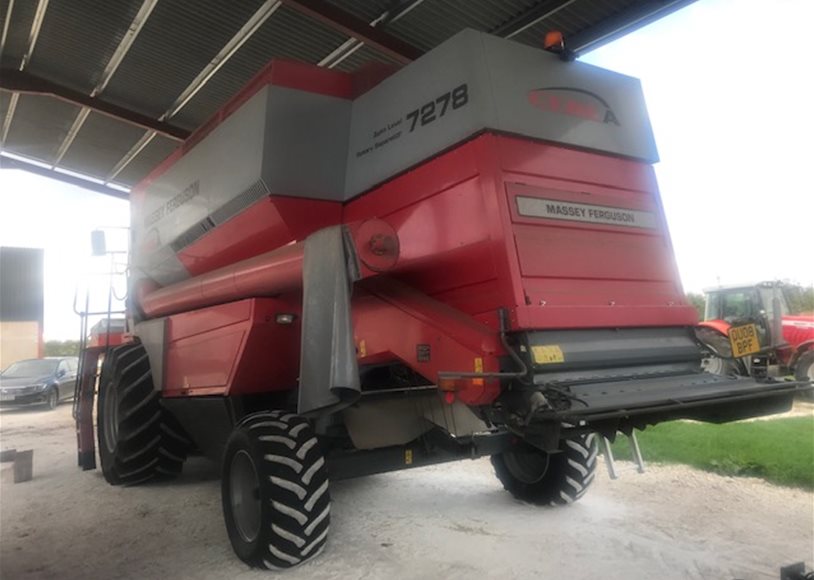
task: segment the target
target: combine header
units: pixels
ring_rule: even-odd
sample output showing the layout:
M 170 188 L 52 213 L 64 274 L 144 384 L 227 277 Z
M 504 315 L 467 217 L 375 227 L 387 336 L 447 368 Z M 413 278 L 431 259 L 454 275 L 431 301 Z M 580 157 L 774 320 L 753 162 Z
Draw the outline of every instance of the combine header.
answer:
M 597 441 L 676 417 L 721 422 L 788 409 L 797 385 L 702 373 L 703 350 L 694 333 L 695 311 L 684 299 L 652 167 L 658 157 L 638 80 L 473 31 L 465 31 L 403 69 L 350 74 L 276 60 L 132 192 L 132 249 L 129 315 L 130 342 L 111 348 L 87 348 L 78 417 L 80 466 L 95 468 L 93 429 L 93 369 L 102 354 L 97 430 L 102 471 L 110 483 L 128 485 L 179 473 L 187 453 L 196 449 L 222 464 L 223 510 L 236 555 L 251 565 L 289 568 L 319 553 L 325 546 L 330 516 L 329 480 L 490 455 L 499 479 L 513 495 L 533 503 L 564 504 L 582 497 L 594 476 Z

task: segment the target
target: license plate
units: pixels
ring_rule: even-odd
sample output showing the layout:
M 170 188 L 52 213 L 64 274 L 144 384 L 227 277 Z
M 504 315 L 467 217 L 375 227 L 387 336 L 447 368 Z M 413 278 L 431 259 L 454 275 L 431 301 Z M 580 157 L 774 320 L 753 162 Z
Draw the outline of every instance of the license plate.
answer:
M 12 401 L 15 399 L 15 395 L 11 394 L 0 394 L 0 401 Z
M 760 345 L 758 337 L 757 328 L 755 324 L 747 324 L 741 326 L 731 327 L 729 331 L 729 338 L 732 350 L 732 356 L 736 358 L 755 353 L 760 351 Z

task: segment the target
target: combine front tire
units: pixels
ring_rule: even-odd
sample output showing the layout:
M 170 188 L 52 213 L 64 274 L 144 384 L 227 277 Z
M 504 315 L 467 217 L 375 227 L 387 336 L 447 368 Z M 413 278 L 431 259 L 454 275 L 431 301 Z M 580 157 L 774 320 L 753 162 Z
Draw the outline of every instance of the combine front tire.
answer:
M 113 485 L 132 485 L 165 476 L 174 476 L 180 472 L 190 444 L 181 428 L 173 418 L 160 404 L 160 393 L 154 389 L 147 353 L 139 342 L 114 347 L 105 362 L 101 376 L 98 409 L 97 433 L 102 470 L 106 480 Z
M 511 450 L 492 456 L 491 460 L 497 476 L 507 491 L 520 500 L 539 505 L 563 505 L 572 503 L 583 496 L 594 479 L 596 465 L 597 449 L 594 433 L 565 440 L 562 451 L 558 453 L 547 453 L 522 441 Z
M 296 415 L 275 411 L 255 414 L 244 419 L 234 430 L 229 440 L 224 457 L 222 480 L 222 502 L 227 531 L 236 554 L 249 565 L 273 569 L 291 568 L 319 554 L 325 546 L 330 520 L 330 504 L 329 481 L 324 459 L 317 440 L 307 421 Z

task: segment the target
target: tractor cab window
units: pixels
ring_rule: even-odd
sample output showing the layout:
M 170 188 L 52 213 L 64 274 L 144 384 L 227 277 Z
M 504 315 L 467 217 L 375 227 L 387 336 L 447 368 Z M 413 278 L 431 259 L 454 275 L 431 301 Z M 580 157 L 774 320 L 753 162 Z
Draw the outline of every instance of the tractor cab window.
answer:
M 772 320 L 774 316 L 775 298 L 779 303 L 781 316 L 785 316 L 789 314 L 789 309 L 785 294 L 782 290 L 770 288 L 761 287 L 760 292 L 764 310 L 768 319 Z
M 759 298 L 753 289 L 746 289 L 733 291 L 717 293 L 708 298 L 705 319 L 710 320 L 718 319 L 727 321 L 743 319 L 754 318 L 758 316 L 760 309 Z

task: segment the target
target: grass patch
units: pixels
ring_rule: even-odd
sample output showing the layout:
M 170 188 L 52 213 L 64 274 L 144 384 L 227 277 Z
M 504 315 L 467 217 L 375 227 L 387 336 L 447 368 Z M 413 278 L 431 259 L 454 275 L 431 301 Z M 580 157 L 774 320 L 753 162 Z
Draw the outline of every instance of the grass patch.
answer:
M 774 483 L 814 490 L 814 417 L 793 417 L 772 420 L 732 423 L 720 425 L 679 421 L 660 424 L 637 434 L 645 461 L 661 463 L 679 463 L 725 475 L 739 476 L 757 476 Z M 614 455 L 620 459 L 631 459 L 631 453 L 627 438 L 621 435 L 613 445 Z

